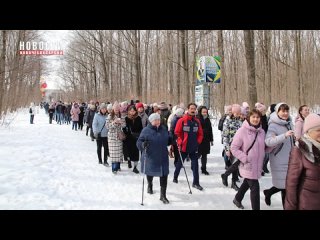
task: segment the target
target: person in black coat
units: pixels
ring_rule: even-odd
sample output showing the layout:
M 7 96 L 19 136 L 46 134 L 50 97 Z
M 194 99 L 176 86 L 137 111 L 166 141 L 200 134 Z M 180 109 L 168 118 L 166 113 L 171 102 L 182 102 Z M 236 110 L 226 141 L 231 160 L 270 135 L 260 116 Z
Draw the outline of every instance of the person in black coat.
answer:
M 79 122 L 79 126 L 78 129 L 83 130 L 84 117 L 85 111 L 85 103 L 82 103 L 80 106 Z
M 152 182 L 154 176 L 160 177 L 160 187 L 161 185 L 160 199 L 164 204 L 168 204 L 170 202 L 166 197 L 167 182 L 169 171 L 169 163 L 168 150 L 167 146 L 172 144 L 172 138 L 164 125 L 161 124 L 160 116 L 158 113 L 154 113 L 149 116 L 150 125 L 149 123 L 142 131 L 139 137 L 136 145 L 142 153 L 141 162 L 141 171 L 147 175 L 148 187 L 148 193 L 153 195 Z
M 134 164 L 133 172 L 138 174 L 139 172 L 137 168 L 138 163 L 139 159 L 139 151 L 136 145 L 136 143 L 141 132 L 143 128 L 142 123 L 141 117 L 138 114 L 138 112 L 134 105 L 128 107 L 128 115 L 125 119 L 126 123 L 126 127 L 123 129 L 125 134 L 127 135 L 127 137 L 125 141 L 125 143 L 127 146 L 128 153 L 129 157 L 128 166 L 131 165 L 131 161 L 135 163 Z
M 200 121 L 203 131 L 203 140 L 199 146 L 198 151 L 198 155 L 199 159 L 201 156 L 201 168 L 202 174 L 209 175 L 209 174 L 206 169 L 207 159 L 207 155 L 208 153 L 209 155 L 211 146 L 213 146 L 213 135 L 211 122 L 208 116 L 208 109 L 204 106 L 200 106 L 198 112 L 198 117 Z

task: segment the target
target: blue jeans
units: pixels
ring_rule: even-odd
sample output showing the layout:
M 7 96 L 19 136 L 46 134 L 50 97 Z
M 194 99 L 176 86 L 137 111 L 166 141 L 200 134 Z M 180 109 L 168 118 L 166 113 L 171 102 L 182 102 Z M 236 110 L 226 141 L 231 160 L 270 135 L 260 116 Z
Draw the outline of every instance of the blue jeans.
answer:
M 72 131 L 74 128 L 76 132 L 77 131 L 77 127 L 78 121 L 73 121 L 72 127 Z
M 199 185 L 199 174 L 198 159 L 198 155 L 196 152 L 190 153 L 181 152 L 181 154 L 183 162 L 184 162 L 188 154 L 191 160 L 191 168 L 193 172 L 193 184 L 198 185 Z M 182 167 L 182 164 L 181 159 L 176 163 L 176 167 L 174 173 L 174 178 L 177 179 L 179 175 L 180 171 Z

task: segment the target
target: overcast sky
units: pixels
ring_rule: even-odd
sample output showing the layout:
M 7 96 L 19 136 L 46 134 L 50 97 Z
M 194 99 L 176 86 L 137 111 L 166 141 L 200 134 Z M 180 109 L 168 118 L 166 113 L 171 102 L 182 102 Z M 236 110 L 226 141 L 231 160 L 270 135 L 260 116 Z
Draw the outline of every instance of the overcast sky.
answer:
M 44 57 L 48 64 L 49 75 L 44 75 L 45 80 L 46 80 L 48 85 L 48 89 L 58 89 L 61 82 L 61 78 L 58 75 L 58 71 L 60 66 L 63 61 L 63 56 L 57 55 L 54 55 L 50 56 L 46 56 Z M 70 31 L 68 30 L 42 30 L 40 31 L 43 36 L 45 41 L 48 42 L 59 42 L 59 43 L 61 47 L 64 52 L 65 53 L 67 45 L 68 45 L 70 37 Z

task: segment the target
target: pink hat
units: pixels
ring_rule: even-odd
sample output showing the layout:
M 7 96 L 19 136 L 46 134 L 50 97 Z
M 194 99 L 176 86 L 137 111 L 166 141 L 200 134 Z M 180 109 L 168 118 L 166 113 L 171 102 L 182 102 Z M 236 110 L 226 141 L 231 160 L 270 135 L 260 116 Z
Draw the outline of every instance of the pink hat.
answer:
M 119 111 L 120 110 L 120 106 L 118 102 L 116 101 L 115 101 L 112 108 L 114 109 L 112 110 L 118 110 Z
M 247 108 L 249 108 L 249 104 L 247 102 L 243 102 L 242 105 L 242 107 Z
M 241 114 L 245 116 L 246 117 L 247 116 L 247 112 L 246 108 L 242 106 L 241 109 Z
M 313 128 L 320 127 L 320 116 L 314 113 L 310 113 L 305 119 L 304 123 L 303 132 L 306 133 L 311 129 Z
M 238 104 L 233 104 L 232 107 L 232 114 L 238 113 L 236 114 L 241 114 L 241 106 Z
M 261 103 L 257 102 L 255 105 L 255 107 L 258 111 L 262 112 L 261 113 L 266 111 L 266 106 Z

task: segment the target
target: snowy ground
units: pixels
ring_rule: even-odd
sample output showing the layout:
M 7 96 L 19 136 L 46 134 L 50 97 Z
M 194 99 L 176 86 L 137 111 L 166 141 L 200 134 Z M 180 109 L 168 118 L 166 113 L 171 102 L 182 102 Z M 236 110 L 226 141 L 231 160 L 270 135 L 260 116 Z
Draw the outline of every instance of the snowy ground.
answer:
M 0 127 L 0 209 L 137 209 L 194 210 L 209 210 L 237 209 L 232 202 L 236 192 L 231 188 L 222 186 L 220 174 L 224 172 L 224 162 L 221 156 L 222 147 L 220 133 L 217 128 L 217 121 L 214 127 L 215 144 L 212 148 L 209 156 L 207 169 L 210 176 L 200 175 L 200 183 L 204 188 L 204 192 L 192 188 L 192 195 L 188 194 L 189 190 L 183 169 L 181 171 L 178 185 L 172 182 L 174 167 L 171 160 L 167 194 L 170 204 L 164 205 L 159 199 L 160 193 L 159 178 L 154 178 L 154 195 L 149 195 L 145 191 L 144 206 L 140 206 L 143 174 L 133 174 L 132 169 L 128 169 L 126 164 L 122 164 L 122 171 L 116 175 L 112 174 L 111 169 L 98 164 L 96 152 L 96 142 L 90 142 L 90 138 L 85 135 L 85 131 L 72 131 L 70 125 L 48 124 L 48 118 L 42 109 L 35 117 L 34 125 L 29 124 L 29 117 L 28 110 L 22 110 L 15 115 L 11 124 Z M 272 186 L 270 174 L 260 179 L 260 187 L 261 209 L 269 210 L 282 209 L 280 193 L 276 194 L 272 198 L 272 207 L 266 206 L 264 199 L 263 190 Z M 249 190 L 243 201 L 244 209 L 251 209 Z M 192 173 L 190 167 L 190 162 L 186 162 L 186 166 L 189 182 L 192 182 Z M 229 176 L 229 187 L 231 180 L 231 176 Z

